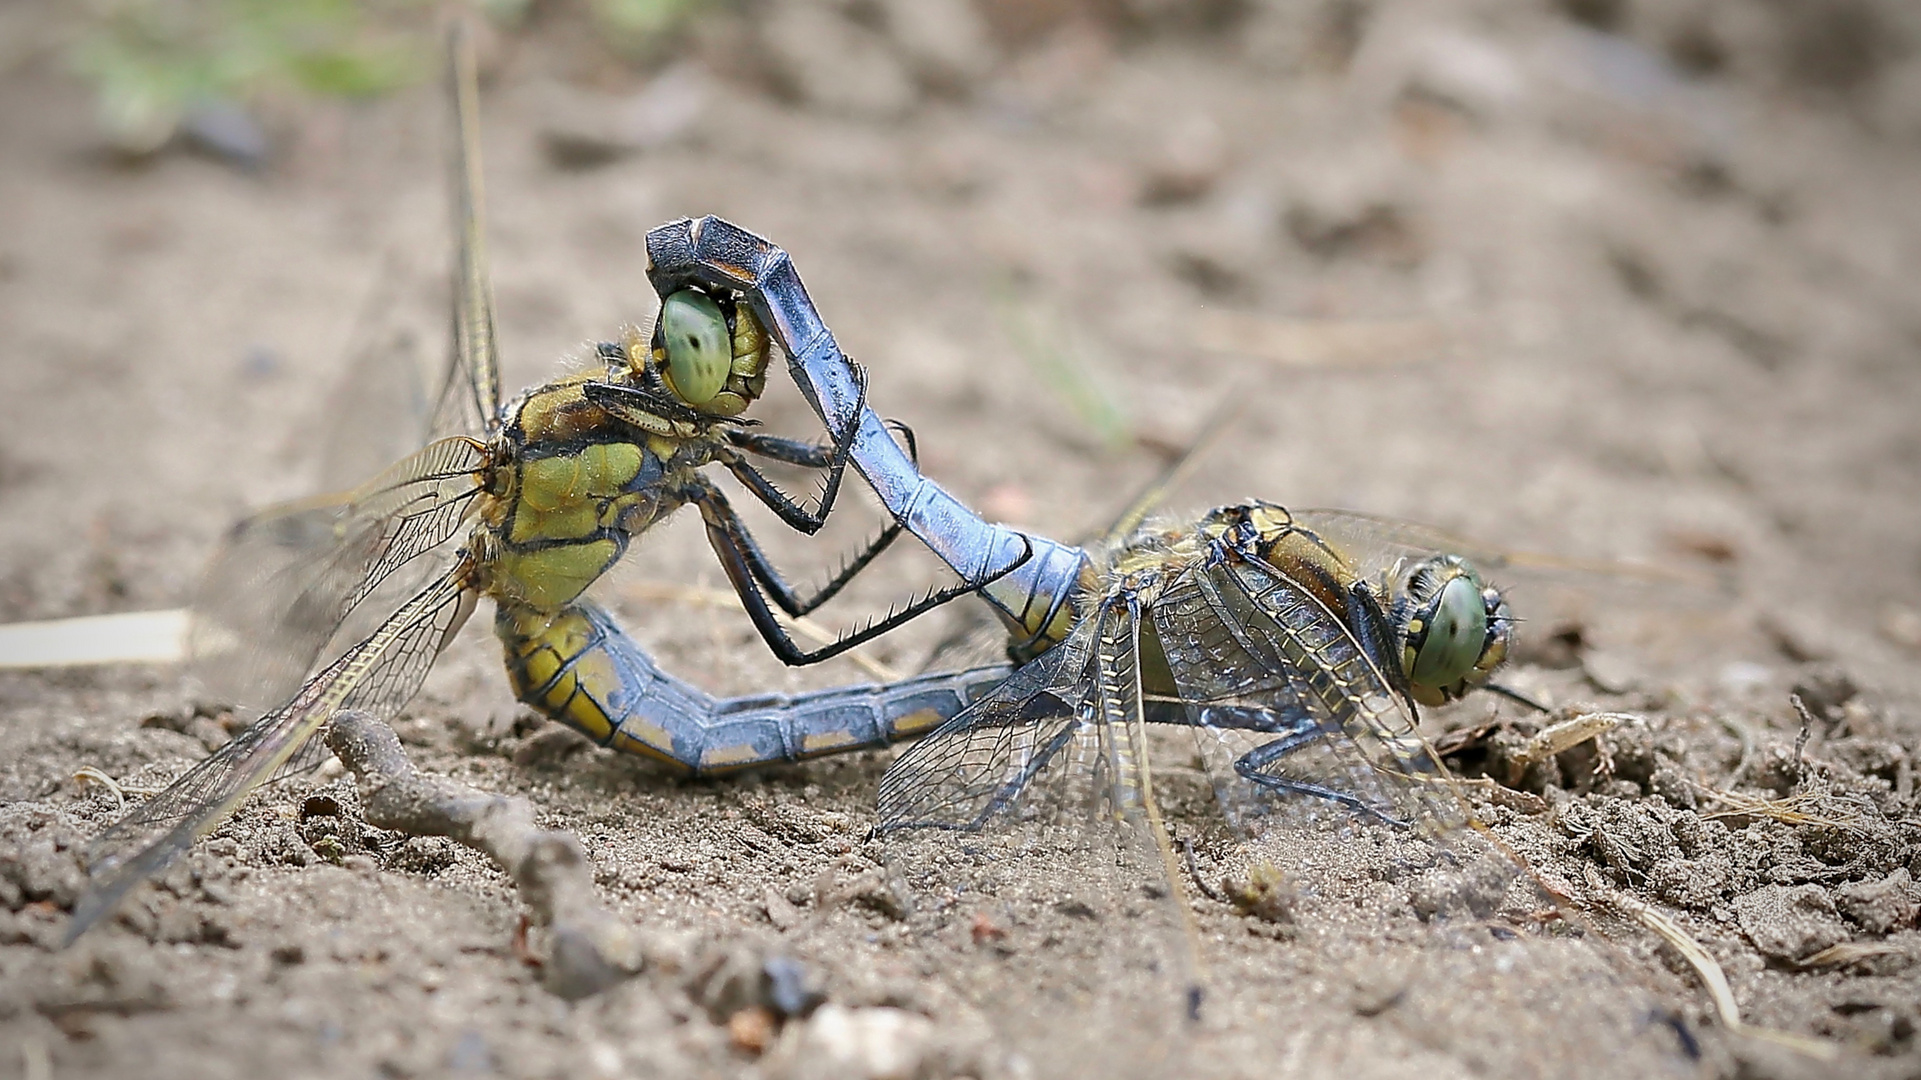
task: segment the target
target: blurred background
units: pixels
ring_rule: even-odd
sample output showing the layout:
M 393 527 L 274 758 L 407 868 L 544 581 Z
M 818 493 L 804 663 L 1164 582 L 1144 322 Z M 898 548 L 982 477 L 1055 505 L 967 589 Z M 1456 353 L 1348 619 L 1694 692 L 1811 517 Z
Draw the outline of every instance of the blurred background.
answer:
M 715 212 L 784 246 L 842 345 L 871 371 L 871 404 L 915 429 L 923 469 L 983 513 L 1072 541 L 1098 532 L 1137 487 L 1213 424 L 1228 429 L 1167 506 L 1178 516 L 1247 496 L 1415 519 L 1500 546 L 1660 572 L 1494 572 L 1523 621 L 1512 684 L 1557 706 L 1593 702 L 1646 714 L 1579 772 L 1572 810 L 1522 822 L 1567 881 L 1598 870 L 1675 906 L 1727 969 L 1747 1018 L 1862 1049 L 1829 1072 L 1914 1073 L 1913 916 L 1913 780 L 1921 689 L 1921 4 L 1892 0 L 503 0 L 481 7 L 488 230 L 507 388 L 541 382 L 655 313 L 643 237 L 663 220 Z M 0 622 L 182 606 L 230 523 L 265 504 L 354 483 L 418 442 L 422 375 L 445 362 L 450 241 L 438 6 L 346 0 L 0 0 Z M 508 945 L 519 910 L 491 871 L 321 866 L 290 825 L 305 806 L 263 798 L 196 860 L 153 947 L 128 934 L 45 953 L 80 885 L 73 853 L 113 804 L 72 778 L 84 765 L 133 785 L 180 767 L 224 736 L 175 668 L 123 666 L 0 676 L 0 970 L 0 1074 L 260 1074 L 254 1060 L 353 1074 L 741 1075 L 748 1048 L 654 977 L 565 1012 Z M 860 844 L 885 755 L 855 755 L 719 782 L 681 782 L 523 724 L 485 627 L 467 628 L 398 727 L 426 771 L 525 795 L 593 852 L 597 884 L 639 922 L 730 944 L 778 932 L 853 1005 L 902 1005 L 981 1046 L 990 1004 L 1046 1033 L 1062 1002 L 1006 977 L 1015 970 L 1080 986 L 1079 911 L 1046 885 L 939 900 L 948 929 L 926 934 L 902 914 L 892 880 L 831 899 L 837 880 L 884 881 Z M 1640 935 L 1603 971 L 1574 936 L 1547 930 L 1521 955 L 1487 940 L 1426 950 L 1368 920 L 1258 926 L 1219 903 L 1201 911 L 1220 962 L 1202 1051 L 1229 1075 L 1538 1075 L 1669 1068 L 1741 1076 L 1819 1076 L 1820 1063 L 1728 1059 L 1693 976 Z M 693 514 L 639 541 L 602 595 L 669 670 L 721 694 L 873 679 L 849 661 L 785 670 L 735 610 Z M 818 580 L 882 521 L 852 493 L 817 540 L 753 519 L 792 577 Z M 844 626 L 942 578 L 905 543 L 823 616 Z M 819 438 L 819 423 L 779 372 L 755 413 L 776 433 Z M 943 628 L 932 619 L 875 644 L 870 659 L 913 671 Z M 1501 706 L 1485 694 L 1430 717 L 1429 734 L 1489 728 Z M 1746 801 L 1699 812 L 1689 784 L 1781 795 L 1772 825 Z M 1856 943 L 1841 921 L 1851 895 L 1889 897 L 1896 913 Z M 1824 822 L 1799 799 L 1828 789 L 1882 809 Z M 1392 894 L 1392 876 L 1328 875 L 1329 897 Z M 1125 1023 L 1072 1028 L 1125 1056 Z M 1009 1053 L 1005 1071 L 956 1064 L 961 1075 L 1048 1075 Z M 1817 970 L 1817 941 L 1870 947 Z
M 1662 618 L 1669 641 L 1582 614 L 1583 648 L 1633 648 L 1730 685 L 1812 661 L 1848 661 L 1900 684 L 1921 647 L 1921 201 L 1921 9 L 1898 0 L 1382 0 L 506 0 L 482 6 L 490 230 L 509 387 L 536 382 L 655 307 L 643 276 L 645 230 L 681 214 L 721 213 L 788 248 L 841 342 L 873 371 L 873 403 L 917 429 L 925 469 L 988 514 L 1069 538 L 1087 535 L 1229 398 L 1246 409 L 1175 503 L 1182 512 L 1249 495 L 1416 518 L 1511 547 L 1667 564 L 1729 584 L 1736 603 L 1713 619 Z M 0 8 L 0 367 L 0 615 L 13 619 L 180 604 L 223 526 L 249 508 L 339 482 L 408 447 L 402 404 L 395 349 L 432 368 L 445 348 L 444 98 L 435 5 L 344 0 L 109 0 L 15 3 Z M 696 528 L 686 524 L 645 545 L 641 577 L 719 581 Z M 878 518 L 870 513 L 821 546 L 783 545 L 797 566 L 824 568 Z M 781 379 L 762 415 L 783 432 L 815 430 Z M 882 577 L 873 599 L 932 572 L 920 566 Z M 751 649 L 744 622 L 713 637 Z

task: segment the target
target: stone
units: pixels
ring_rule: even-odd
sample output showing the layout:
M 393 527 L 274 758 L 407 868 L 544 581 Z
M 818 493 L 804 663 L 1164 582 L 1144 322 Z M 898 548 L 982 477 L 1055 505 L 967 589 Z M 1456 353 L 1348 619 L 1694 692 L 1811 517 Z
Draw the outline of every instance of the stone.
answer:
M 1770 885 L 1735 899 L 1734 906 L 1741 929 L 1763 955 L 1773 960 L 1794 963 L 1848 940 L 1852 935 L 1838 917 L 1834 902 L 1824 888 L 1810 883 L 1798 886 Z
M 1897 869 L 1879 881 L 1850 883 L 1835 889 L 1833 900 L 1839 912 L 1872 934 L 1883 935 L 1914 925 L 1917 911 L 1914 885 L 1906 867 Z

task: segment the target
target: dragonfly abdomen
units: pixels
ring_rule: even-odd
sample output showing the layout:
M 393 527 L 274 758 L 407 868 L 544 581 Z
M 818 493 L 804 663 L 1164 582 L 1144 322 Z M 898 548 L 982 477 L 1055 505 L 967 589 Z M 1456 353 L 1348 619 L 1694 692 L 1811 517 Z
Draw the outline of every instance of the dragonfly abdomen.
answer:
M 887 685 L 860 685 L 795 695 L 760 695 L 719 700 L 661 670 L 601 607 L 583 601 L 551 614 L 506 601 L 498 605 L 495 630 L 505 646 L 507 671 L 518 698 L 551 718 L 576 728 L 603 746 L 664 762 L 691 774 L 707 775 L 887 745 L 921 736 L 957 714 L 1008 675 L 1008 668 L 998 666 L 924 676 Z

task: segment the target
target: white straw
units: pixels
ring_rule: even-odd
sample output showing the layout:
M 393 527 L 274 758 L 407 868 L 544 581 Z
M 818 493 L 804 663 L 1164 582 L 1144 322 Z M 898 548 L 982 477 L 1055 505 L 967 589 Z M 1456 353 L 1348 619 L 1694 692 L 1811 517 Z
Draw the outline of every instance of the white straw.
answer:
M 168 609 L 0 625 L 0 669 L 78 666 L 114 663 L 175 663 L 185 658 L 188 617 L 187 609 Z

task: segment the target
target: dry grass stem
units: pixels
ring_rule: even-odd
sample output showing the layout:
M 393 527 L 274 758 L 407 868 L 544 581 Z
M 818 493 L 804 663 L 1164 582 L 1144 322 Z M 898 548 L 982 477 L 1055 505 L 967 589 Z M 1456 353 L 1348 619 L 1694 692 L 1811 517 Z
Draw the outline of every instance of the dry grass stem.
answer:
M 1344 368 L 1412 365 L 1450 353 L 1461 334 L 1460 328 L 1432 319 L 1380 320 L 1289 319 L 1204 308 L 1199 328 L 1199 344 L 1209 351 L 1246 356 L 1286 368 Z
M 1908 950 L 1902 945 L 1894 942 L 1882 941 L 1878 942 L 1844 942 L 1819 951 L 1798 961 L 1798 966 L 1804 969 L 1842 966 L 1883 956 L 1904 956 Z
M 133 663 L 152 664 L 180 662 L 186 658 L 187 609 L 164 609 L 0 625 L 0 670 Z
M 1465 790 L 1479 794 L 1490 802 L 1531 816 L 1545 813 L 1550 805 L 1538 795 L 1507 786 L 1487 777 L 1471 778 L 1455 778 L 1455 783 Z
M 1769 798 L 1720 790 L 1696 783 L 1694 787 L 1700 796 L 1724 804 L 1725 809 L 1703 812 L 1701 816 L 1708 819 L 1743 817 L 1760 817 L 1791 825 L 1815 825 L 1855 832 L 1861 830 L 1857 818 L 1835 818 L 1807 812 L 1800 808 L 1822 801 L 1818 793 L 1806 792 L 1779 798 Z
M 1644 902 L 1608 887 L 1591 867 L 1587 872 L 1587 884 L 1605 903 L 1632 918 L 1659 936 L 1678 952 L 1694 969 L 1707 989 L 1721 1023 L 1732 1033 L 1772 1043 L 1823 1061 L 1838 1060 L 1841 1050 L 1836 1044 L 1820 1039 L 1748 1024 L 1741 1019 L 1738 1005 L 1723 970 L 1711 954 L 1676 922 Z

